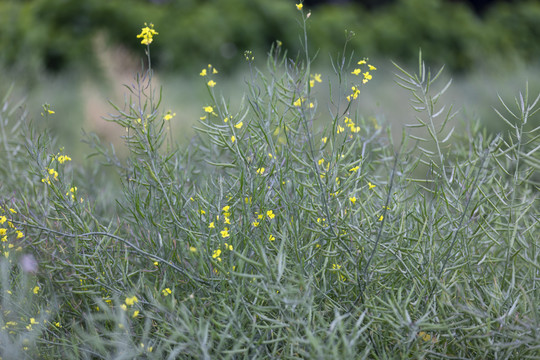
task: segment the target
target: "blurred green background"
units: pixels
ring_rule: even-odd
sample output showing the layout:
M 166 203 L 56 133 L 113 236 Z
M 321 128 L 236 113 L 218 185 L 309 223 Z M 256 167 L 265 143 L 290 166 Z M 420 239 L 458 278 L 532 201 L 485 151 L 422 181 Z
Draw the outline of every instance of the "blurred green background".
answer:
M 14 82 L 19 96 L 27 96 L 27 108 L 32 118 L 38 120 L 42 103 L 49 103 L 56 112 L 45 125 L 53 130 L 67 150 L 82 155 L 86 152 L 79 143 L 82 128 L 96 132 L 109 141 L 117 142 L 122 130 L 102 120 L 112 109 L 108 102 L 124 103 L 122 84 L 131 82 L 136 71 L 141 69 L 145 48 L 136 37 L 144 22 L 152 22 L 159 33 L 151 47 L 153 64 L 157 74 L 157 80 L 164 90 L 164 110 L 170 109 L 178 114 L 174 124 L 181 141 L 189 138 L 191 125 L 198 118 L 207 95 L 205 84 L 197 75 L 210 62 L 220 70 L 217 89 L 233 102 L 241 99 L 246 66 L 243 56 L 245 50 L 252 50 L 258 60 L 264 60 L 273 41 L 280 40 L 290 56 L 295 57 L 301 49 L 299 15 L 292 0 L 131 0 L 121 1 L 99 0 L 1 0 L 0 8 L 0 45 L 1 91 Z M 346 30 L 356 33 L 347 47 L 359 58 L 369 57 L 378 67 L 377 75 L 362 94 L 367 116 L 374 116 L 390 122 L 405 123 L 408 94 L 391 82 L 395 70 L 388 60 L 393 60 L 407 67 L 415 63 L 420 48 L 426 61 L 434 70 L 443 64 L 447 67 L 446 77 L 455 80 L 447 99 L 464 108 L 461 119 L 480 117 L 491 131 L 501 131 L 502 123 L 496 120 L 491 108 L 497 105 L 497 92 L 508 101 L 523 87 L 528 78 L 532 95 L 540 92 L 540 1 L 377 0 L 335 1 L 304 1 L 304 12 L 312 11 L 308 25 L 310 49 L 318 54 L 315 66 L 327 79 L 331 75 L 330 58 L 342 52 Z

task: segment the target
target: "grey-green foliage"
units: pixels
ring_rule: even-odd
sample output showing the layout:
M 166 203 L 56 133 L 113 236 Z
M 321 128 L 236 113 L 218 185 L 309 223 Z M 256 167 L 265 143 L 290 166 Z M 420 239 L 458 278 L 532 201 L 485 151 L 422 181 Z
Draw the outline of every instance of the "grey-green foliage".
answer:
M 305 58 L 293 61 L 284 54 L 279 43 L 271 49 L 266 70 L 255 67 L 252 53 L 245 53 L 249 72 L 243 104 L 234 110 L 219 92 L 219 76 L 216 87 L 208 87 L 210 111 L 202 113 L 197 135 L 186 150 L 177 147 L 160 106 L 160 94 L 152 85 L 152 68 L 136 77 L 112 121 L 127 130 L 124 139 L 130 156 L 118 160 L 113 149 L 91 141 L 100 159 L 117 170 L 120 186 L 103 197 L 89 170 L 59 159 L 62 152 L 44 135 L 12 128 L 19 122 L 3 121 L 2 134 L 10 134 L 1 163 L 12 168 L 5 174 L 24 174 L 26 182 L 8 181 L 2 184 L 1 213 L 25 235 L 20 239 L 11 225 L 2 251 L 10 244 L 22 249 L 9 251 L 2 284 L 2 321 L 27 311 L 8 302 L 5 290 L 34 280 L 42 290 L 27 295 L 41 311 L 50 310 L 47 321 L 30 341 L 41 357 L 96 358 L 378 358 L 535 358 L 539 348 L 538 285 L 538 129 L 524 131 L 524 126 L 536 113 L 536 100 L 529 104 L 527 93 L 517 99 L 517 109 L 502 105 L 509 115 L 499 113 L 515 130 L 509 134 L 489 137 L 473 124 L 467 133 L 446 129 L 455 114 L 441 105 L 443 90 L 432 94 L 438 76 L 431 77 L 421 58 L 417 75 L 398 67 L 400 84 L 411 92 L 421 134 L 405 131 L 397 144 L 389 127 L 363 115 L 349 89 L 363 86 L 361 78 L 350 75 L 360 59 L 342 57 L 333 64 L 337 81 L 329 84 L 327 101 L 315 101 L 315 92 L 325 91 L 323 84 L 313 83 L 306 31 L 304 33 Z M 13 333 L 1 328 L 3 358 L 11 351 L 21 352 L 20 339 L 26 329 Z M 40 261 L 37 275 L 19 271 L 20 253 L 32 253 Z M 320 129 L 314 123 L 318 117 L 327 119 Z

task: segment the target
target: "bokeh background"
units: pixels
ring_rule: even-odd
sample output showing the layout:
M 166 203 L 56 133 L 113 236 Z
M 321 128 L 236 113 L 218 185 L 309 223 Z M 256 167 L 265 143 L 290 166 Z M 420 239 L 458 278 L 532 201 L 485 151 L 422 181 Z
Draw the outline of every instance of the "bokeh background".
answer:
M 88 152 L 80 141 L 82 130 L 95 132 L 106 141 L 118 143 L 123 130 L 102 119 L 113 110 L 108 101 L 123 104 L 125 91 L 123 84 L 131 83 L 136 72 L 141 70 L 145 58 L 144 49 L 136 37 L 145 22 L 152 22 L 159 33 L 151 47 L 153 67 L 156 71 L 156 80 L 163 88 L 163 108 L 178 113 L 173 123 L 179 142 L 186 142 L 193 133 L 190 126 L 198 120 L 207 97 L 206 85 L 199 76 L 200 69 L 210 63 L 220 70 L 217 89 L 233 104 L 240 102 L 247 68 L 243 54 L 245 50 L 252 50 L 257 60 L 263 62 L 272 43 L 279 40 L 293 59 L 301 50 L 299 14 L 292 0 L 25 0 L 1 0 L 0 5 L 0 89 L 3 94 L 12 83 L 17 97 L 25 97 L 25 108 L 31 118 L 40 121 L 41 104 L 48 103 L 57 112 L 41 126 L 49 128 L 68 152 L 81 159 Z M 409 112 L 407 92 L 394 84 L 392 60 L 409 69 L 416 67 L 419 49 L 435 73 L 442 64 L 446 66 L 445 79 L 453 78 L 453 85 L 444 100 L 462 109 L 457 122 L 480 119 L 488 132 L 504 131 L 504 122 L 497 120 L 493 107 L 498 107 L 498 95 L 509 101 L 528 84 L 532 95 L 540 93 L 540 2 L 528 0 L 500 1 L 476 0 L 305 0 L 304 11 L 312 11 L 308 24 L 310 50 L 316 55 L 315 68 L 326 80 L 331 77 L 330 59 L 342 54 L 347 30 L 356 33 L 348 45 L 348 54 L 360 58 L 367 57 L 378 67 L 377 74 L 361 95 L 365 114 L 393 124 L 409 123 L 414 115 Z

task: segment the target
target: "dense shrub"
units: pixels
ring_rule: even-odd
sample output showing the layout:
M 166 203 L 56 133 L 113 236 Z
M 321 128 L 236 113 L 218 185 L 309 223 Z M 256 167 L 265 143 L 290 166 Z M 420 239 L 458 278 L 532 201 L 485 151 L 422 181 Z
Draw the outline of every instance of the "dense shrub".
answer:
M 502 104 L 498 115 L 514 129 L 508 135 L 486 136 L 475 123 L 464 133 L 453 132 L 452 119 L 458 115 L 440 103 L 448 85 L 438 85 L 439 73 L 432 75 L 420 57 L 416 74 L 396 66 L 398 84 L 409 90 L 416 116 L 397 142 L 390 127 L 375 118 L 364 118 L 357 103 L 378 69 L 364 58 L 334 62 L 335 82 L 311 72 L 311 53 L 306 44 L 303 59 L 290 60 L 278 42 L 270 52 L 266 70 L 256 68 L 251 53 L 244 53 L 248 74 L 244 103 L 233 109 L 220 93 L 220 72 L 210 64 L 200 72 L 210 98 L 202 103 L 198 134 L 187 149 L 176 146 L 169 124 L 174 114 L 160 109 L 160 91 L 154 87 L 152 68 L 137 76 L 127 88 L 126 104 L 116 107 L 112 121 L 124 129 L 129 156 L 123 160 L 95 138 L 87 138 L 100 162 L 90 169 L 79 166 L 45 133 L 37 131 L 5 96 L 1 110 L 0 224 L 1 248 L 0 355 L 3 359 L 32 358 L 316 358 L 534 358 L 540 345 L 537 276 L 540 259 L 538 209 L 539 127 L 525 133 L 524 126 L 537 115 L 538 98 L 531 103 L 527 92 L 516 99 L 516 108 Z M 104 165 L 115 168 L 118 187 L 99 175 Z M 47 118 L 62 110 L 44 104 L 42 116 Z M 315 101 L 315 94 L 329 89 L 324 101 Z M 326 120 L 321 128 L 314 127 L 316 117 Z M 305 12 L 300 11 L 302 24 L 308 20 Z M 150 61 L 152 43 L 145 48 Z

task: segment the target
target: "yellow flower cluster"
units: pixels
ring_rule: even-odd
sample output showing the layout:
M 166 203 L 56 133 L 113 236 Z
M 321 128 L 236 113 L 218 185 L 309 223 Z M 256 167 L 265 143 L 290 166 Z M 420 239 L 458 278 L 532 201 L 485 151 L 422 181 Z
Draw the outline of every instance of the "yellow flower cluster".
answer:
M 352 75 L 359 76 L 361 73 L 363 77 L 362 83 L 364 84 L 368 82 L 368 81 L 372 79 L 372 76 L 369 71 L 373 71 L 377 70 L 377 68 L 371 64 L 367 64 L 367 59 L 364 59 L 360 61 L 359 60 L 358 65 L 367 65 L 368 69 L 369 70 L 362 73 L 362 68 L 357 68 L 352 71 Z
M 24 233 L 15 226 L 12 221 L 8 220 L 6 216 L 2 215 L 0 218 L 0 234 L 1 238 L 3 255 L 5 258 L 9 258 L 10 252 L 15 246 L 13 243 L 8 242 L 8 236 L 10 232 L 16 234 L 15 238 L 20 239 L 24 237 Z M 16 210 L 9 208 L 10 213 L 17 214 Z M 0 208 L 0 212 L 6 212 L 9 211 L 4 209 Z M 19 246 L 14 250 L 19 251 L 23 249 Z M 3 227 L 7 221 L 8 228 Z
M 210 64 L 208 64 L 207 68 L 203 68 L 199 74 L 201 77 L 205 77 L 209 75 L 210 74 L 217 74 L 218 72 L 219 71 Z M 210 79 L 207 83 L 208 87 L 212 88 L 217 84 L 214 80 Z
M 203 77 L 207 76 L 209 73 L 213 74 L 217 74 L 218 72 L 219 71 L 210 64 L 208 64 L 207 68 L 203 68 L 200 73 L 199 75 Z M 208 72 L 207 70 L 208 67 Z
M 360 131 L 360 127 L 355 125 L 354 121 L 351 119 L 347 117 L 345 117 L 344 121 L 345 123 L 352 133 L 357 133 Z
M 166 288 L 162 290 L 163 297 L 164 295 L 165 297 L 173 293 L 172 292 L 170 289 L 171 288 Z
M 72 187 L 71 187 L 69 191 L 66 194 L 66 196 L 70 196 L 72 198 L 70 199 L 74 201 L 76 200 L 76 196 L 77 188 L 76 186 Z M 84 200 L 81 196 L 80 201 L 82 204 Z
M 56 114 L 55 113 L 55 111 L 51 109 L 49 103 L 48 105 L 47 103 L 42 105 L 43 111 L 42 113 L 41 111 L 41 116 L 44 117 L 48 117 L 48 115 Z
M 257 212 L 255 212 L 255 215 L 256 219 L 252 222 L 252 226 L 254 227 L 258 227 L 260 225 L 260 221 L 264 219 L 265 218 L 265 214 L 260 214 Z M 266 217 L 271 220 L 275 218 L 275 213 L 272 211 L 274 210 L 270 210 L 266 211 Z
M 170 109 L 165 116 L 164 115 L 163 120 L 168 121 L 169 121 L 175 117 L 176 115 L 176 113 L 171 113 Z
M 58 173 L 55 169 L 49 168 L 47 168 L 47 172 L 48 174 L 46 178 L 43 178 L 41 179 L 42 183 L 46 183 L 50 185 L 51 184 L 50 180 L 50 176 L 52 176 L 54 180 L 58 180 Z
M 134 305 L 136 304 L 134 303 L 138 303 L 138 298 L 135 296 L 131 296 L 133 297 L 126 297 L 125 302 L 125 304 L 122 304 L 121 307 L 124 311 L 127 311 L 129 305 L 130 307 Z M 139 315 L 139 310 L 134 310 L 132 314 L 133 319 Z
M 53 168 L 48 167 L 50 168 L 46 168 L 47 175 L 46 177 L 41 179 L 41 182 L 44 183 L 51 184 L 51 179 L 53 179 L 57 181 L 59 175 L 57 171 Z M 63 163 L 73 160 L 67 155 L 59 155 L 59 153 L 56 157 L 52 157 L 51 163 L 55 161 L 55 159 L 57 160 L 59 164 L 65 164 Z
M 342 281 L 345 281 L 346 279 L 346 278 L 341 272 L 341 265 L 337 264 L 332 264 L 332 271 L 337 272 L 339 276 Z
M 145 27 L 142 28 L 141 33 L 137 35 L 137 38 L 142 38 L 141 43 L 141 44 L 148 45 L 153 42 L 153 36 L 158 34 L 159 33 L 154 30 L 154 26 L 151 22 L 150 24 L 144 23 Z
M 309 84 L 310 82 L 310 88 L 312 88 L 314 87 L 316 82 L 318 83 L 322 83 L 321 74 L 311 74 L 310 77 L 311 78 Z
M 293 106 L 297 107 L 301 107 L 305 100 L 304 98 L 299 98 L 293 102 Z M 315 107 L 314 103 L 312 102 L 309 103 L 309 108 L 312 109 Z
M 359 60 L 357 64 L 361 66 L 366 65 L 368 69 L 367 71 L 363 71 L 361 67 L 356 68 L 350 73 L 356 76 L 358 76 L 362 75 L 362 84 L 365 84 L 372 79 L 372 75 L 371 75 L 370 71 L 374 71 L 378 69 L 377 68 L 371 64 L 367 64 L 367 59 Z M 352 92 L 348 97 L 347 95 L 347 100 L 350 101 L 358 98 L 358 96 L 360 93 L 359 87 L 353 86 L 352 88 Z
M 62 164 L 65 162 L 73 160 L 68 156 L 66 155 L 61 155 L 59 156 L 58 157 L 58 161 L 61 165 Z
M 351 94 L 347 96 L 347 100 L 350 101 L 354 99 L 357 99 L 360 93 L 360 91 L 356 86 L 352 86 L 352 92 Z

